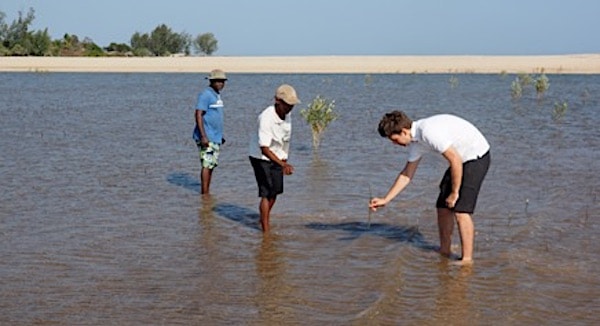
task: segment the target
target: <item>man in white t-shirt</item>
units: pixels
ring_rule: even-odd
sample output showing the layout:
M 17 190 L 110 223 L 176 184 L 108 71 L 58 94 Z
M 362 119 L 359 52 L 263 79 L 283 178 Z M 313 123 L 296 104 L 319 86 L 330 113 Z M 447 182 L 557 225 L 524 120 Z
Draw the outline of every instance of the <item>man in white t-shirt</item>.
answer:
M 289 114 L 295 105 L 300 103 L 295 90 L 291 85 L 283 84 L 277 88 L 274 100 L 274 104 L 266 108 L 258 117 L 258 132 L 251 138 L 250 149 L 250 159 L 255 175 L 261 200 L 259 204 L 260 220 L 262 231 L 268 233 L 270 226 L 270 213 L 279 194 L 283 193 L 283 176 L 292 174 L 294 170 L 293 166 L 288 163 L 289 147 L 291 136 L 291 118 Z
M 402 191 L 409 184 L 415 173 L 422 156 L 429 151 L 441 154 L 448 161 L 449 166 L 440 184 L 440 193 L 436 203 L 440 241 L 440 253 L 445 256 L 451 256 L 451 240 L 455 219 L 459 229 L 462 251 L 461 264 L 472 264 L 473 256 L 474 228 L 472 217 L 481 185 L 490 165 L 489 143 L 477 128 L 469 122 L 456 116 L 447 114 L 436 115 L 413 122 L 404 112 L 394 111 L 385 115 L 380 122 L 378 129 L 381 136 L 389 139 L 394 143 L 409 148 L 407 163 L 384 198 L 372 198 L 369 206 L 374 210 L 387 204 Z

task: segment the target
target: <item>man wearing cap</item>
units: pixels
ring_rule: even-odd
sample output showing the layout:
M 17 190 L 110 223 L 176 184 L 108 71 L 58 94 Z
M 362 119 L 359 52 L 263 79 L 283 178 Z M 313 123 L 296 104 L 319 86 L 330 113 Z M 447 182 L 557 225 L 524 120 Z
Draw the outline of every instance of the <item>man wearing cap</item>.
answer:
M 289 114 L 295 105 L 300 103 L 295 90 L 291 85 L 283 84 L 277 88 L 274 100 L 274 104 L 266 108 L 258 117 L 258 130 L 251 139 L 250 150 L 250 159 L 255 175 L 258 187 L 258 195 L 261 199 L 259 204 L 260 222 L 263 232 L 267 233 L 270 228 L 269 224 L 270 214 L 278 195 L 283 193 L 283 175 L 291 175 L 294 171 L 293 166 L 288 163 L 289 147 L 291 135 L 291 118 Z
M 195 111 L 195 120 L 196 124 L 193 134 L 193 138 L 198 146 L 201 165 L 201 171 L 200 175 L 201 185 L 201 194 L 209 194 L 209 191 L 213 169 L 218 165 L 218 159 L 220 151 L 220 147 L 225 141 L 223 137 L 223 102 L 221 99 L 220 92 L 224 87 L 227 80 L 225 73 L 221 69 L 216 69 L 211 71 L 207 78 L 209 81 L 209 87 L 199 94 Z

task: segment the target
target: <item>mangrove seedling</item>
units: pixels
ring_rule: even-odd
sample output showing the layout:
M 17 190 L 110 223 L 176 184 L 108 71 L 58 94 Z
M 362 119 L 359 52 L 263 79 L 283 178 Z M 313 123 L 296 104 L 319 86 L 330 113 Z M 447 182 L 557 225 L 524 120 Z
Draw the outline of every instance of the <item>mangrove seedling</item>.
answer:
M 535 80 L 535 87 L 538 99 L 541 99 L 544 93 L 549 87 L 549 80 L 547 76 L 543 73 Z
M 451 89 L 456 89 L 454 88 L 458 87 L 459 81 L 458 77 L 454 76 L 451 76 L 449 79 L 449 81 Z
M 519 77 L 517 77 L 511 84 L 511 94 L 513 99 L 519 99 L 521 98 L 523 89 L 522 88 L 520 80 L 519 82 Z
M 301 116 L 302 116 L 311 128 L 313 149 L 318 149 L 322 134 L 330 123 L 337 119 L 338 115 L 334 110 L 335 108 L 335 101 L 330 101 L 319 96 L 316 96 L 308 106 L 300 111 Z
M 560 120 L 565 116 L 566 112 L 568 109 L 568 103 L 564 101 L 562 103 L 556 102 L 554 103 L 554 107 L 553 111 L 552 116 L 555 121 L 559 121 Z

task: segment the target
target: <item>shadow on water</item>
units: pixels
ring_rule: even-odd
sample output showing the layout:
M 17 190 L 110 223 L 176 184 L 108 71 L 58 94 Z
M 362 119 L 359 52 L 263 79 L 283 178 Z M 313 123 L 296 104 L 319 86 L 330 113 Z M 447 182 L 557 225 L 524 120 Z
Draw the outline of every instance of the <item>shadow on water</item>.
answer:
M 233 204 L 223 203 L 217 203 L 211 210 L 221 216 L 250 228 L 255 229 L 260 231 L 259 222 L 259 215 L 257 212 L 250 209 Z M 200 194 L 200 184 L 197 178 L 185 172 L 173 172 L 167 176 L 167 181 L 172 184 L 197 193 Z
M 185 188 L 185 189 L 200 193 L 200 183 L 198 182 L 198 178 L 193 176 L 188 173 L 184 172 L 173 172 L 167 176 L 167 181 L 172 184 L 178 186 Z
M 363 235 L 373 235 L 396 241 L 408 243 L 420 249 L 427 250 L 437 251 L 438 247 L 426 241 L 416 226 L 398 226 L 381 223 L 373 223 L 369 224 L 364 222 L 348 222 L 344 223 L 327 224 L 323 223 L 311 223 L 305 226 L 309 229 L 327 231 L 336 231 L 340 230 L 348 233 L 346 236 L 338 240 L 353 240 L 358 238 Z
M 212 211 L 216 212 L 219 215 L 248 227 L 257 230 L 261 230 L 259 226 L 259 215 L 257 212 L 247 208 L 232 204 L 222 203 L 224 204 L 216 204 Z

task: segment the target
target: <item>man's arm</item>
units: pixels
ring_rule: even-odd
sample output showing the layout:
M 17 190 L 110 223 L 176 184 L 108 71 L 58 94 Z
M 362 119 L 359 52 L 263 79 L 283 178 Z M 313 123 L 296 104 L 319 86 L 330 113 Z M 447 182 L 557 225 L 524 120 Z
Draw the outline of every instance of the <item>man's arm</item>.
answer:
M 285 175 L 290 175 L 292 174 L 294 170 L 293 166 L 287 163 L 287 161 L 283 160 L 282 160 L 278 157 L 266 146 L 261 146 L 261 151 L 263 155 L 267 157 L 273 162 L 281 166 Z
M 401 192 L 405 189 L 412 179 L 417 169 L 420 159 L 413 162 L 407 162 L 404 168 L 398 175 L 394 183 L 384 198 L 375 198 L 371 199 L 370 203 L 370 207 L 374 210 L 378 207 L 384 206 L 388 203 L 394 198 Z
M 195 110 L 195 119 L 199 129 L 201 138 L 200 141 L 202 146 L 204 147 L 208 146 L 208 140 L 203 122 L 202 117 L 206 112 L 206 111 L 199 110 Z
M 463 173 L 463 166 L 462 157 L 456 151 L 453 147 L 449 147 L 446 151 L 442 153 L 443 157 L 449 162 L 452 186 L 452 191 L 450 195 L 446 198 L 446 203 L 449 208 L 453 208 L 455 205 L 459 197 L 459 191 L 461 186 Z

